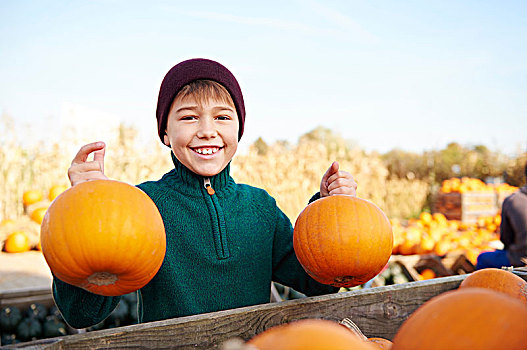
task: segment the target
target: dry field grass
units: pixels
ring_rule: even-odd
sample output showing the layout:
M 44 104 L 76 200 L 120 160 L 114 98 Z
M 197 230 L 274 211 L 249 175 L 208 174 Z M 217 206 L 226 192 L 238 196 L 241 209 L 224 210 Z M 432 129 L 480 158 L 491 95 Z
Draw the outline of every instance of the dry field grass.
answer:
M 321 140 L 309 138 L 301 138 L 297 144 L 288 145 L 278 142 L 270 145 L 263 151 L 252 144 L 246 152 L 237 154 L 232 163 L 231 173 L 236 181 L 263 188 L 276 198 L 278 204 L 293 222 L 313 194 L 318 191 L 320 179 L 333 160 L 337 160 L 341 168 L 353 174 L 359 185 L 358 196 L 374 202 L 390 217 L 404 218 L 419 213 L 425 203 L 429 190 L 428 184 L 422 181 L 394 180 L 388 178 L 388 172 L 378 155 L 366 153 L 360 149 L 352 147 L 340 138 Z M 0 220 L 9 218 L 16 219 L 25 215 L 21 197 L 25 190 L 38 189 L 46 193 L 53 184 L 68 184 L 67 170 L 76 151 L 83 143 L 78 139 L 64 139 L 51 144 L 40 144 L 23 147 L 13 139 L 7 136 L 0 138 Z M 137 130 L 122 126 L 116 130 L 114 138 L 106 141 L 108 146 L 105 163 L 105 172 L 111 178 L 134 184 L 147 180 L 157 179 L 170 170 L 172 166 L 168 149 L 155 140 L 155 146 L 147 146 L 137 141 Z

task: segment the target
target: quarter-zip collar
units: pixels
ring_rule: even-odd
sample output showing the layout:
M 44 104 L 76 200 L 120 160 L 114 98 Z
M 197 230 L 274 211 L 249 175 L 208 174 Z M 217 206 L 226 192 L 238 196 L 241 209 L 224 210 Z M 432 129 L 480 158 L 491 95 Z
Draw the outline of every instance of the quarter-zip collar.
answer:
M 182 183 L 177 187 L 191 188 L 194 192 L 196 188 L 202 188 L 204 185 L 204 181 L 206 178 L 191 171 L 180 162 L 175 156 L 173 152 L 171 152 L 171 156 L 175 167 L 171 172 L 175 175 L 180 179 Z M 229 164 L 218 174 L 208 178 L 212 187 L 216 192 L 220 192 L 228 188 L 230 183 L 232 185 L 232 180 L 230 176 L 230 161 Z

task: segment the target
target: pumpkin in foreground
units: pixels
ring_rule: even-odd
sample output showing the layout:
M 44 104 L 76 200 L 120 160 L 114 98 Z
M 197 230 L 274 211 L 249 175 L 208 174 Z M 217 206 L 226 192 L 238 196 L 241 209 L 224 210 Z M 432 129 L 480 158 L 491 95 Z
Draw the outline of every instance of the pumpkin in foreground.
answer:
M 296 350 L 376 350 L 375 346 L 366 342 L 348 330 L 337 323 L 332 321 L 319 319 L 307 319 L 273 327 L 253 337 L 247 344 L 253 346 L 259 350 L 275 350 L 279 349 Z
M 520 301 L 505 294 L 488 289 L 480 288 L 464 288 L 443 293 L 431 299 L 422 305 L 402 324 L 394 338 L 392 350 L 412 350 L 416 349 L 439 350 L 476 349 L 480 350 L 503 349 L 511 350 L 522 349 L 527 349 L 527 306 Z
M 351 196 L 337 195 L 322 198 L 308 205 L 300 214 L 296 221 L 294 229 L 294 249 L 299 261 L 309 275 L 319 282 L 338 287 L 353 287 L 365 283 L 378 274 L 386 264 L 390 258 L 393 246 L 393 237 L 391 225 L 385 214 L 374 204 L 366 200 Z
M 461 283 L 459 288 L 477 287 L 490 289 L 504 293 L 518 299 L 526 304 L 527 304 L 527 282 L 520 277 L 509 271 L 495 268 L 487 268 L 470 273 Z
M 81 183 L 68 189 L 57 197 L 50 206 L 41 225 L 41 243 L 43 254 L 54 276 L 65 282 L 85 289 L 93 293 L 108 296 L 124 295 L 139 289 L 145 285 L 155 276 L 163 261 L 166 249 L 166 240 L 163 222 L 158 210 L 150 198 L 140 189 L 122 182 L 111 180 L 96 180 Z

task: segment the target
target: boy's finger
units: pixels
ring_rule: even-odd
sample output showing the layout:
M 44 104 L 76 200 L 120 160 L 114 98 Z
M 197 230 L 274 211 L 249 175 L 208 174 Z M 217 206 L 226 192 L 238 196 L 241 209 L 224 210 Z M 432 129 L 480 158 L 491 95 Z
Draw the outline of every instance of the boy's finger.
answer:
M 98 170 L 97 171 L 93 171 L 87 172 L 70 177 L 70 179 L 72 186 L 74 186 L 80 183 L 89 181 L 98 180 L 106 180 L 108 179 L 103 173 Z
M 330 192 L 335 189 L 340 188 L 356 190 L 357 188 L 357 184 L 354 180 L 347 178 L 339 178 L 337 179 L 329 182 L 329 184 L 327 188 L 329 192 Z
M 74 158 L 72 162 L 72 165 L 86 162 L 87 159 L 90 153 L 91 153 L 98 150 L 104 149 L 105 145 L 104 142 L 95 142 L 93 143 L 87 144 L 81 147 L 80 149 Z
M 352 175 L 346 172 L 342 172 L 338 171 L 332 175 L 327 179 L 327 183 L 330 184 L 340 179 L 347 181 L 350 183 L 354 183 L 356 187 L 356 182 Z
M 329 195 L 343 195 L 356 196 L 356 191 L 354 188 L 344 187 L 339 187 L 330 191 L 329 190 Z
M 70 172 L 75 173 L 79 173 L 93 171 L 97 171 L 101 172 L 100 163 L 95 161 L 87 161 L 89 162 L 79 163 L 81 164 L 76 164 L 69 169 Z
M 104 164 L 105 148 L 100 149 L 102 150 L 98 150 L 94 152 L 94 161 L 98 163 L 99 163 L 100 170 L 104 173 Z

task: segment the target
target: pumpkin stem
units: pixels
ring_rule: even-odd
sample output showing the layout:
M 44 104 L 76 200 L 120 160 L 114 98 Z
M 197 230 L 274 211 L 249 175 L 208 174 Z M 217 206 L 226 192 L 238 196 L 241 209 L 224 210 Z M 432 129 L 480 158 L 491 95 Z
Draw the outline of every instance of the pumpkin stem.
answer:
M 92 284 L 99 286 L 102 286 L 111 285 L 118 281 L 118 276 L 114 274 L 106 272 L 97 272 L 90 275 L 87 279 L 87 281 Z
M 345 318 L 340 321 L 339 320 L 339 324 L 345 327 L 360 338 L 365 341 L 369 340 L 368 339 L 362 332 L 358 326 L 349 318 Z
M 334 282 L 335 282 L 334 286 L 341 286 L 352 285 L 356 279 L 358 277 L 354 276 L 340 276 L 342 277 L 338 277 L 334 278 Z
M 254 346 L 246 343 L 240 338 L 235 337 L 227 340 L 222 343 L 220 347 L 220 350 L 256 350 L 258 349 Z

